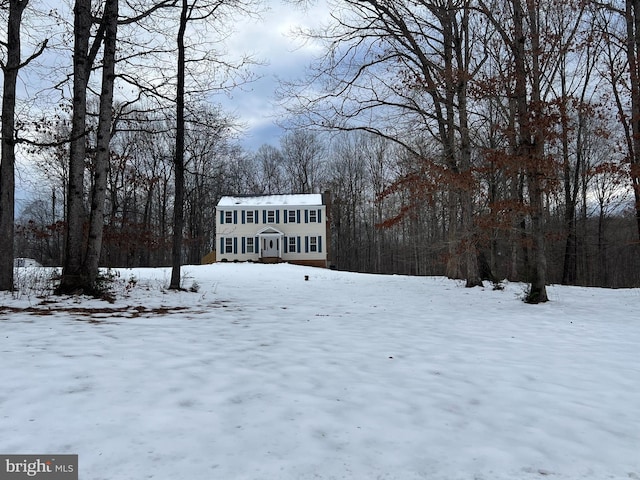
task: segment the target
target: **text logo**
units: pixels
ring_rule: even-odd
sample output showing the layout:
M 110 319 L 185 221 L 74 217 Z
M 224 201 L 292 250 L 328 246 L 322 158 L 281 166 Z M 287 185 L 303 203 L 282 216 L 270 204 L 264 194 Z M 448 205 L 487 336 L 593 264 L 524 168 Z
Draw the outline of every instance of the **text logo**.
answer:
M 78 480 L 78 455 L 16 455 L 18 454 L 4 455 L 0 455 L 0 480 L 28 480 L 32 479 L 39 480 Z

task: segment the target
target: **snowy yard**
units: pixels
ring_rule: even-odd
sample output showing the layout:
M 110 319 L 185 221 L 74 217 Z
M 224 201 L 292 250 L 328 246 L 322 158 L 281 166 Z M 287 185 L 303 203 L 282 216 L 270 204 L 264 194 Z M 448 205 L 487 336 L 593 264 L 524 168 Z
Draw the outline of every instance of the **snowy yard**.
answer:
M 165 292 L 170 273 L 163 269 L 120 270 L 124 294 L 113 305 L 103 301 L 49 298 L 43 305 L 34 297 L 0 296 L 0 453 L 78 453 L 81 480 L 379 479 L 384 480 L 526 480 L 547 478 L 561 480 L 640 480 L 640 290 L 612 290 L 555 286 L 548 289 L 552 302 L 535 306 L 522 303 L 523 284 L 507 284 L 505 290 L 465 289 L 462 284 L 439 277 L 378 276 L 283 265 L 221 264 L 184 268 L 186 288 L 197 282 L 198 292 Z

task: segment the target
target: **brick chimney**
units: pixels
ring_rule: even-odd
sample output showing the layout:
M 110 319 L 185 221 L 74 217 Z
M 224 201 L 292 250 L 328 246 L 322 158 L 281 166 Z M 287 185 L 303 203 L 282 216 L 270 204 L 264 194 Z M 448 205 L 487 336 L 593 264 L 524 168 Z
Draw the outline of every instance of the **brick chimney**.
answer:
M 322 194 L 322 204 L 325 205 L 325 213 L 326 243 L 327 267 L 331 267 L 331 247 L 332 241 L 331 226 L 332 220 L 331 216 L 332 200 L 331 192 L 329 190 L 325 190 Z

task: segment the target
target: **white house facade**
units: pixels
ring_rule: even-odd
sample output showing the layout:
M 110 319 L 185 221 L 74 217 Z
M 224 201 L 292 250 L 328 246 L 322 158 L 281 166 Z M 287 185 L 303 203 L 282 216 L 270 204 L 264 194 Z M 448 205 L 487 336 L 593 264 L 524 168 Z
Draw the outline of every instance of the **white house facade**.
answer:
M 328 223 L 327 213 L 328 193 L 322 194 L 269 195 L 263 196 L 226 196 L 221 198 L 216 209 L 216 261 L 250 261 L 270 263 L 285 262 L 327 267 Z

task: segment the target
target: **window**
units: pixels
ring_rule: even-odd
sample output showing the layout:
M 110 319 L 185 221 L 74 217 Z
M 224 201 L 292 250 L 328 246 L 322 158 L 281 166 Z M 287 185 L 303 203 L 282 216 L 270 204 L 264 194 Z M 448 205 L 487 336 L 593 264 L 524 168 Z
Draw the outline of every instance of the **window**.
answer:
M 225 238 L 225 253 L 233 253 L 233 238 Z
M 288 242 L 288 249 L 289 253 L 295 253 L 296 251 L 296 237 L 289 237 Z
M 309 222 L 313 223 L 317 223 L 317 210 L 309 210 Z
M 233 223 L 233 212 L 231 211 L 226 211 L 225 214 L 225 218 L 224 223 L 229 224 Z
M 296 210 L 289 210 L 288 213 L 288 222 L 291 223 L 296 223 L 297 219 L 296 214 Z
M 309 251 L 312 252 L 316 252 L 318 251 L 317 244 L 317 237 L 313 236 L 309 238 Z
M 246 212 L 246 223 L 255 223 L 254 220 L 254 211 L 252 210 Z
M 246 242 L 246 252 L 249 253 L 254 253 L 254 238 L 252 237 L 247 237 Z
M 275 219 L 276 213 L 275 215 L 275 210 L 268 210 L 267 213 L 267 223 L 275 223 Z

